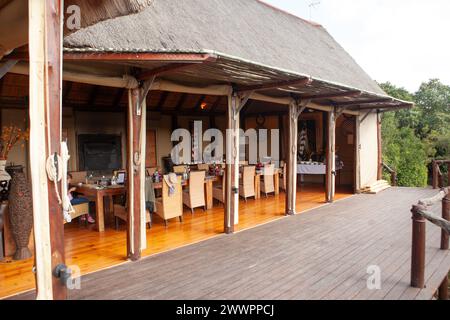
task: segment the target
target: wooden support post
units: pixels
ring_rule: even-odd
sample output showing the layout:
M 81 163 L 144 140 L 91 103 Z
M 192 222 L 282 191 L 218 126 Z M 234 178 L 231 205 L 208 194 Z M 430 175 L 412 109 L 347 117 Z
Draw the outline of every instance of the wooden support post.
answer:
M 432 185 L 433 189 L 437 189 L 438 187 L 438 165 L 436 161 L 434 159 L 432 162 Z
M 448 176 L 447 181 L 447 186 L 450 187 L 450 162 L 448 162 L 447 167 L 447 178 Z
M 235 94 L 230 94 L 228 97 L 227 120 L 227 130 L 226 141 L 227 145 L 226 150 L 226 181 L 225 188 L 226 186 L 225 195 L 225 217 L 224 230 L 226 234 L 234 233 L 234 225 L 238 223 L 237 218 L 238 220 L 239 174 L 239 108 L 240 98 Z
M 442 300 L 447 301 L 449 298 L 449 282 L 448 275 L 446 275 L 438 289 L 438 296 L 439 300 Z
M 380 112 L 377 112 L 377 147 L 378 161 L 377 166 L 378 164 L 377 173 L 377 180 L 382 180 L 383 176 L 383 172 L 382 147 L 382 127 L 381 116 Z
M 146 90 L 139 88 L 134 89 L 129 89 L 128 94 L 129 98 L 128 107 L 128 137 L 127 160 L 128 193 L 127 196 L 128 212 L 127 245 L 127 257 L 133 261 L 139 260 L 141 256 L 141 252 L 146 246 L 145 211 L 145 161 L 146 127 Z
M 298 125 L 298 102 L 293 100 L 289 106 L 288 123 L 288 141 L 286 159 L 286 180 L 286 198 L 285 215 L 296 215 L 296 206 L 297 184 L 297 147 Z
M 361 134 L 361 115 L 357 115 L 356 118 L 355 142 L 355 169 L 356 167 L 355 176 L 355 189 L 356 193 L 360 193 L 361 187 L 361 171 L 360 158 L 361 140 L 360 142 Z
M 423 216 L 418 213 L 419 207 L 414 205 L 412 211 L 412 245 L 411 268 L 411 286 L 418 288 L 424 288 L 425 268 L 425 255 L 426 227 L 426 220 Z
M 449 192 L 442 200 L 442 218 L 448 221 L 450 221 L 450 194 Z M 444 250 L 448 250 L 449 248 L 449 234 L 443 229 L 441 229 L 441 249 Z
M 56 190 L 61 196 L 61 183 L 49 181 L 46 170 L 46 160 L 50 156 L 60 155 L 61 133 L 62 51 L 62 16 L 63 12 L 62 1 L 58 0 L 51 0 L 47 1 L 29 1 L 29 62 L 30 66 L 29 87 L 30 104 L 29 108 L 30 122 L 30 158 L 34 160 L 30 164 L 32 188 L 34 229 L 37 299 L 65 299 L 67 292 L 65 285 L 57 278 L 52 275 L 57 265 L 65 265 L 63 214 Z
M 326 172 L 326 201 L 330 203 L 334 201 L 335 191 L 335 177 L 336 173 L 335 168 L 335 138 L 336 120 L 335 116 L 336 112 L 334 109 L 328 113 L 328 119 L 327 123 L 328 123 L 327 137 Z
M 1 79 L 17 64 L 18 60 L 8 60 L 2 65 L 0 65 L 0 79 Z

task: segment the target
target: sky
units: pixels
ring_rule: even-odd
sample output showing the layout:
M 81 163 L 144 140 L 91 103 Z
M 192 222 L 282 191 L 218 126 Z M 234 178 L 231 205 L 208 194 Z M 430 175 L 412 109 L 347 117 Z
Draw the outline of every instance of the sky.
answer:
M 417 91 L 422 83 L 432 78 L 439 78 L 445 85 L 450 85 L 450 0 L 263 0 L 266 2 L 303 18 L 317 22 L 326 28 L 329 32 L 373 79 L 380 82 L 389 82 L 413 92 Z M 310 3 L 317 4 L 310 7 Z

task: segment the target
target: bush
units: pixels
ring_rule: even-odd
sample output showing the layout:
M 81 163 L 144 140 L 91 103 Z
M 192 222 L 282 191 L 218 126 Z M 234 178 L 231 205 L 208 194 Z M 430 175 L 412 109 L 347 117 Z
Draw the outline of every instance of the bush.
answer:
M 383 120 L 383 161 L 397 171 L 398 175 L 398 185 L 408 187 L 426 187 L 428 178 L 427 165 L 427 155 L 424 143 L 414 134 L 414 130 L 410 128 L 397 128 L 394 114 L 387 114 Z

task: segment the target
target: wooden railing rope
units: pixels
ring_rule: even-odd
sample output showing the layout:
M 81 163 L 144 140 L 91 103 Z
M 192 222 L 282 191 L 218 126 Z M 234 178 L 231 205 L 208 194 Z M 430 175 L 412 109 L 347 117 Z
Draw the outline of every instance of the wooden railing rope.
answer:
M 432 185 L 434 189 L 446 187 L 444 185 L 444 176 L 441 170 L 441 166 L 446 165 L 447 165 L 447 172 L 448 176 L 447 183 L 450 187 L 450 160 L 433 160 L 432 163 Z
M 391 185 L 393 186 L 397 186 L 398 183 L 397 172 L 390 167 L 390 166 L 383 162 L 382 161 L 382 166 L 390 173 L 391 177 Z
M 444 188 L 437 194 L 430 198 L 420 200 L 417 204 L 413 205 L 411 210 L 412 214 L 412 247 L 411 270 L 411 287 L 424 288 L 425 284 L 425 269 L 426 225 L 426 220 L 441 228 L 441 250 L 449 250 L 450 218 L 450 187 Z M 442 201 L 442 218 L 435 215 L 428 210 L 429 207 L 438 203 Z M 443 287 L 447 285 L 449 279 L 445 278 L 439 291 L 441 299 L 442 298 L 448 297 L 448 291 L 443 290 Z

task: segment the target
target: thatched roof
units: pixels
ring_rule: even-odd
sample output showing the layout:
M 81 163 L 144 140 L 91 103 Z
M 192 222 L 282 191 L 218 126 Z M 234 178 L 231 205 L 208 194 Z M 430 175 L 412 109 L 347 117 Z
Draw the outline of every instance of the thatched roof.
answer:
M 119 52 L 125 51 L 154 52 L 216 52 L 264 65 L 310 76 L 314 78 L 341 84 L 376 94 L 385 94 L 380 88 L 322 26 L 304 20 L 256 0 L 154 0 L 147 8 L 138 13 L 104 21 L 87 28 L 80 30 L 65 38 L 66 49 L 80 48 L 85 50 Z

